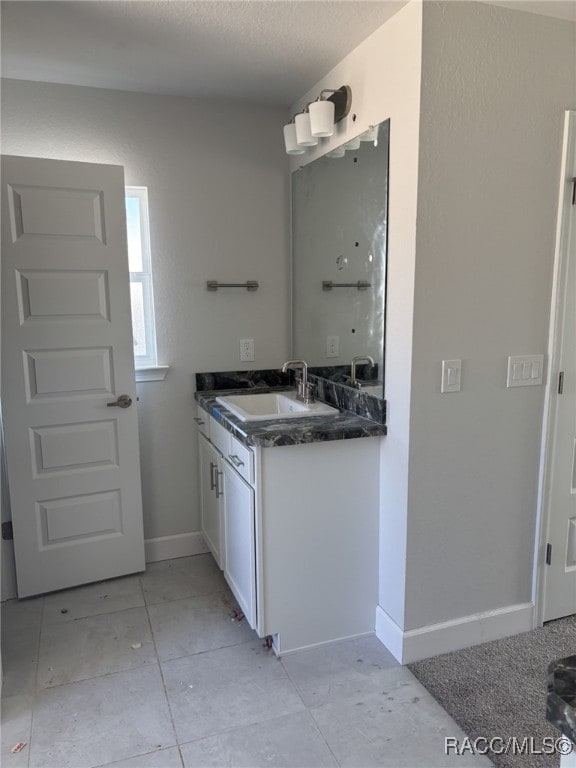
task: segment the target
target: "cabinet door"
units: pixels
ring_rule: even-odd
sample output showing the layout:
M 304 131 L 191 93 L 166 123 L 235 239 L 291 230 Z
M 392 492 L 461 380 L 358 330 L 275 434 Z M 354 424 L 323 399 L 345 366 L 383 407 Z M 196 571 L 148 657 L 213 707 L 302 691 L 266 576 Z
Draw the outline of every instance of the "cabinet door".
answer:
M 201 529 L 205 540 L 220 568 L 224 567 L 221 540 L 222 534 L 220 492 L 222 484 L 218 474 L 220 467 L 221 456 L 214 447 L 203 435 L 199 433 L 200 478 L 201 500 Z
M 222 461 L 224 484 L 225 560 L 224 575 L 238 602 L 250 626 L 254 629 L 256 625 L 256 581 L 254 497 L 254 491 L 227 462 Z

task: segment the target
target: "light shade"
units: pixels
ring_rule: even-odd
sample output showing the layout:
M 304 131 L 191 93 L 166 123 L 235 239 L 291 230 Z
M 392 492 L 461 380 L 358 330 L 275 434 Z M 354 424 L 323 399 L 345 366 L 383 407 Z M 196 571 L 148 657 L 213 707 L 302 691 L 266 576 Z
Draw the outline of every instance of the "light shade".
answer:
M 311 103 L 309 106 L 309 111 L 311 130 L 312 136 L 319 137 L 328 137 L 333 135 L 334 131 L 334 102 L 327 100 L 320 100 Z
M 318 138 L 312 135 L 311 130 L 310 117 L 309 113 L 306 112 L 295 115 L 295 122 L 296 138 L 298 145 L 303 147 L 314 146 L 318 145 Z
M 305 149 L 297 144 L 296 128 L 294 123 L 290 123 L 284 126 L 284 136 L 286 153 L 290 155 L 299 155 L 304 153 Z
M 361 142 L 376 142 L 378 138 L 378 126 L 372 126 L 359 137 Z
M 326 154 L 327 157 L 338 158 L 344 157 L 345 155 L 345 148 L 343 145 L 332 150 Z
M 346 150 L 356 150 L 360 148 L 360 141 L 361 143 L 360 137 L 357 137 L 347 142 L 346 142 L 344 146 Z

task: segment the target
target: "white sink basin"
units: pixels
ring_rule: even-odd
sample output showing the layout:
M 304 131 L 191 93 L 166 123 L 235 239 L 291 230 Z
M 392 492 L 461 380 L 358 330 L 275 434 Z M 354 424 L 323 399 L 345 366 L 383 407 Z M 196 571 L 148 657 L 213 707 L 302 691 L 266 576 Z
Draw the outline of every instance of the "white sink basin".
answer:
M 296 393 L 256 393 L 216 397 L 216 401 L 224 406 L 238 418 L 243 421 L 270 420 L 319 416 L 334 413 L 338 413 L 338 409 L 321 402 L 315 402 L 309 405 L 296 400 Z

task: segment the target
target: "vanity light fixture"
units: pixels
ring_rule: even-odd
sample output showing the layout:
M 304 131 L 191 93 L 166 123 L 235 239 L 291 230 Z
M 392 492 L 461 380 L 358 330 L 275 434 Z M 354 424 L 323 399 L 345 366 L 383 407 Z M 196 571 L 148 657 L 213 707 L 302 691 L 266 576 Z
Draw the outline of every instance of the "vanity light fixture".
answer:
M 319 138 L 332 136 L 334 132 L 334 125 L 349 114 L 351 107 L 352 95 L 351 88 L 346 85 L 335 90 L 331 89 L 323 89 L 317 100 L 308 104 L 303 111 L 295 116 L 284 128 L 285 145 L 287 154 L 294 155 L 302 154 L 307 146 L 316 146 Z
M 335 116 L 335 104 L 331 101 L 325 100 L 320 97 L 320 99 L 310 104 L 309 109 L 311 129 L 312 135 L 322 138 L 332 136 L 334 132 Z
M 377 146 L 378 136 L 378 125 L 372 126 L 362 134 L 358 137 L 361 142 L 373 142 L 375 146 Z
M 345 148 L 343 145 L 332 150 L 327 153 L 326 154 L 327 157 L 336 158 L 340 158 L 345 156 Z
M 284 136 L 286 153 L 290 155 L 299 155 L 304 153 L 305 149 L 297 143 L 296 127 L 294 121 L 291 121 L 290 123 L 284 126 Z
M 311 119 L 307 106 L 305 110 L 295 116 L 295 127 L 297 144 L 301 147 L 316 146 L 318 143 L 318 138 L 311 133 Z
M 336 90 L 330 89 L 323 89 L 320 94 L 317 100 L 311 103 L 308 108 L 310 113 L 311 131 L 313 136 L 322 137 L 328 137 L 334 134 L 334 125 L 350 113 L 352 97 L 351 87 L 347 86 L 343 86 Z M 332 94 L 326 98 L 325 94 Z
M 357 137 L 349 141 L 344 144 L 344 149 L 347 150 L 357 150 L 360 148 L 360 144 L 361 142 L 360 137 Z

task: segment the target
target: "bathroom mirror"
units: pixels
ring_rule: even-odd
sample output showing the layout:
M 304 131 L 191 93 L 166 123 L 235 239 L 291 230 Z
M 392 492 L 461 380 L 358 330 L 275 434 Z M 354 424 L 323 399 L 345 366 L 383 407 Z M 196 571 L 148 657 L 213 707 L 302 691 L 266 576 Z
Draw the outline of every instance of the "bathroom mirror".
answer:
M 315 374 L 350 384 L 350 367 L 352 358 L 369 355 L 374 361 L 374 366 L 358 363 L 357 383 L 373 396 L 384 397 L 384 367 L 389 131 L 389 120 L 363 134 L 360 141 L 349 142 L 334 154 L 330 153 L 295 171 L 292 176 L 292 222 L 293 238 L 292 307 L 292 350 L 294 358 L 305 359 Z

